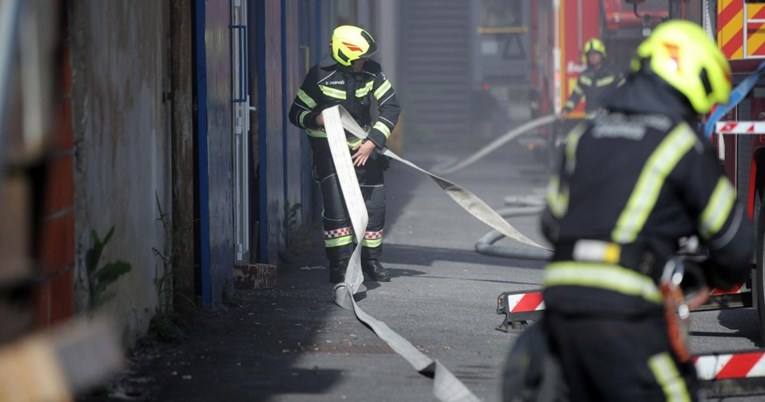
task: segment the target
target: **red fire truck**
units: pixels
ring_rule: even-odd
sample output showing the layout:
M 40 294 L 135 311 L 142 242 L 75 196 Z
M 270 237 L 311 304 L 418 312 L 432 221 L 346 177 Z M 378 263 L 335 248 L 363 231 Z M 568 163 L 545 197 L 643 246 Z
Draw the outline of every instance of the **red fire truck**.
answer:
M 532 2 L 530 32 L 532 36 L 532 88 L 538 105 L 535 109 L 535 115 L 540 116 L 559 112 L 575 85 L 578 76 L 585 68 L 581 52 L 584 42 L 591 38 L 600 38 L 606 44 L 608 62 L 617 69 L 626 70 L 634 49 L 658 22 L 667 17 L 669 12 L 666 0 L 650 0 L 640 5 L 638 12 L 622 0 L 543 0 Z M 584 117 L 582 104 L 568 115 L 573 119 L 580 119 Z
M 728 176 L 735 184 L 739 197 L 746 205 L 750 217 L 755 223 L 757 252 L 752 287 L 754 298 L 753 302 L 759 315 L 763 339 L 765 339 L 765 279 L 763 272 L 765 260 L 765 210 L 762 206 L 765 193 L 765 128 L 762 123 L 756 123 L 765 120 L 765 80 L 761 79 L 741 102 L 725 116 L 721 120 L 712 140 L 717 144 L 718 154 Z M 711 23 L 716 23 L 716 30 L 718 44 L 730 62 L 733 72 L 734 85 L 753 72 L 765 58 L 765 3 L 741 0 L 719 0 L 716 13 L 712 15 Z
M 657 23 L 668 17 L 670 11 L 667 0 L 650 0 L 642 2 L 637 9 L 621 0 L 542 0 L 531 2 L 530 24 L 532 68 L 530 97 L 532 108 L 532 117 L 539 117 L 560 112 L 568 97 L 575 87 L 578 76 L 585 68 L 582 52 L 583 43 L 592 38 L 600 38 L 607 47 L 607 63 L 617 70 L 626 71 L 632 54 L 637 46 Z M 536 142 L 546 144 L 537 155 L 546 158 L 550 166 L 554 165 L 558 134 L 564 133 L 584 117 L 584 106 L 581 102 L 568 116 L 567 120 L 558 125 L 540 130 L 540 138 Z

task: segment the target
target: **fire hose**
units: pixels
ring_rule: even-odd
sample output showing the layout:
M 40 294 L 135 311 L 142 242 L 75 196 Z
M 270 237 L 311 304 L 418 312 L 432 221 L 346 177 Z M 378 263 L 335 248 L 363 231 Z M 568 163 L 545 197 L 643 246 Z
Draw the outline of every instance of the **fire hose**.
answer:
M 514 247 L 497 245 L 493 244 L 506 236 L 494 229 L 480 238 L 475 244 L 476 251 L 482 254 L 500 257 L 519 259 L 546 260 L 550 258 L 552 254 L 549 250 L 542 248 Z M 548 125 L 557 121 L 557 115 L 548 115 L 528 122 L 510 131 L 491 142 L 467 158 L 451 166 L 439 170 L 439 174 L 449 174 L 462 169 L 481 159 L 506 143 L 524 134 L 543 126 Z M 512 207 L 497 211 L 504 217 L 512 217 L 536 214 L 542 209 L 543 202 L 539 200 L 517 198 L 509 203 Z
M 434 379 L 433 390 L 435 396 L 442 401 L 479 401 L 477 397 L 442 364 L 429 358 L 408 341 L 382 322 L 369 315 L 360 308 L 353 297 L 358 291 L 363 279 L 360 262 L 361 243 L 368 221 L 368 217 L 346 141 L 345 130 L 361 139 L 366 137 L 365 131 L 360 127 L 346 110 L 338 105 L 322 112 L 329 145 L 340 186 L 351 220 L 353 231 L 357 241 L 345 274 L 345 281 L 334 286 L 334 300 L 336 304 L 355 313 L 356 317 L 370 328 L 397 353 L 410 363 L 419 373 Z M 385 149 L 383 154 L 429 176 L 456 202 L 472 215 L 485 223 L 502 235 L 534 247 L 542 247 L 518 231 L 498 213 L 471 192 L 456 184 L 429 172 Z

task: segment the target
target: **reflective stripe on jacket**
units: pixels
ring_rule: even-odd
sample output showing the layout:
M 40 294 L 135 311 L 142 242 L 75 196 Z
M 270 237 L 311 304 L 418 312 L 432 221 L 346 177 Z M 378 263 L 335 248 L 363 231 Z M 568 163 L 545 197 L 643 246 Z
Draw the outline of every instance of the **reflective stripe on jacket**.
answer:
M 663 266 L 664 260 L 676 252 L 679 238 L 698 234 L 709 251 L 709 263 L 705 268 L 720 273 L 726 281 L 744 281 L 749 274 L 753 243 L 751 224 L 736 199 L 734 187 L 726 177 L 709 144 L 665 103 L 666 113 L 630 113 L 624 109 L 601 114 L 590 121 L 583 122 L 568 134 L 558 171 L 551 179 L 547 195 L 547 207 L 543 215 L 543 232 L 553 244 L 573 244 L 583 238 L 628 245 L 641 245 L 655 254 L 658 270 Z M 549 264 L 545 277 L 545 302 L 548 308 L 577 312 L 605 312 L 622 315 L 658 308 L 658 294 L 650 276 L 617 265 L 576 261 L 556 261 Z M 630 96 L 630 102 L 662 110 L 661 100 L 674 95 L 662 92 L 652 95 L 642 81 L 636 90 L 613 94 L 615 99 Z M 641 99 L 634 99 L 643 95 L 652 97 Z
M 624 83 L 624 79 L 621 74 L 614 72 L 607 67 L 603 67 L 599 70 L 588 68 L 583 71 L 578 78 L 577 83 L 563 109 L 569 111 L 574 109 L 583 97 L 585 98 L 585 112 L 589 114 L 599 109 L 607 95 L 616 88 Z
M 341 66 L 339 64 L 325 61 L 313 67 L 307 75 L 290 108 L 289 118 L 293 125 L 306 129 L 309 136 L 320 138 L 326 138 L 323 128 L 316 124 L 316 118 L 322 110 L 335 105 L 342 105 L 362 127 L 370 127 L 369 137 L 379 148 L 383 148 L 398 120 L 400 109 L 396 94 L 389 79 L 382 71 L 380 65 L 372 60 L 368 60 L 363 71 L 354 74 L 350 68 Z M 377 120 L 373 121 L 371 110 L 373 104 L 378 105 Z M 358 142 L 357 138 L 349 137 L 349 146 L 355 146 Z

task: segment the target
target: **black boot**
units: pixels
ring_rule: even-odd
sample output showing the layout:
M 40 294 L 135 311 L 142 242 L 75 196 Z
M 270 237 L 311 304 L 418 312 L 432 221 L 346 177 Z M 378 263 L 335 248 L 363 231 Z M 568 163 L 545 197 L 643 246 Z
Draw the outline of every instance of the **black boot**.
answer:
M 345 277 L 345 273 L 348 265 L 348 260 L 342 260 L 338 261 L 330 261 L 329 270 L 329 279 L 330 283 L 335 284 L 339 283 L 344 282 Z
M 385 269 L 379 261 L 375 259 L 371 259 L 363 262 L 362 267 L 363 272 L 371 279 L 378 282 L 389 282 L 391 279 L 391 275 L 389 270 Z

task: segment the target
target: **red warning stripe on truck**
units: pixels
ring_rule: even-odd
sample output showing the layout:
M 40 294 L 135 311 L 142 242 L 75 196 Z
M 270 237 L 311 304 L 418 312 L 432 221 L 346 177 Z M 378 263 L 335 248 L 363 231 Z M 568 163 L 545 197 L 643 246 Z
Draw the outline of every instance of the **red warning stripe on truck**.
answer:
M 694 361 L 698 378 L 705 381 L 745 378 L 765 377 L 765 352 L 761 351 L 751 351 L 753 352 L 725 353 L 695 356 Z

